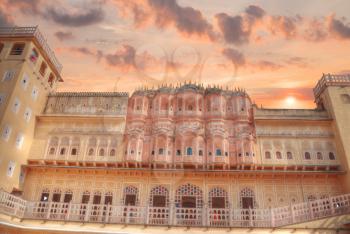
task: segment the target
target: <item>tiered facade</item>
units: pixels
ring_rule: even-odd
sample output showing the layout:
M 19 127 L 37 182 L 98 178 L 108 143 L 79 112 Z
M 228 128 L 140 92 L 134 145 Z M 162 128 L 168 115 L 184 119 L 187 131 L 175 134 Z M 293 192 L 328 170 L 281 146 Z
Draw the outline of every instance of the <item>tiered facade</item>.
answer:
M 7 29 L 2 37 L 0 75 L 6 76 L 9 70 L 16 74 L 10 79 L 3 79 L 0 88 L 1 132 L 1 165 L 5 174 L 1 175 L 0 208 L 0 229 L 16 233 L 26 232 L 29 228 L 50 233 L 59 230 L 70 231 L 103 232 L 124 231 L 125 225 L 133 226 L 130 232 L 156 232 L 156 225 L 169 226 L 168 232 L 178 232 L 177 227 L 233 228 L 240 227 L 259 232 L 260 228 L 315 228 L 323 222 L 332 222 L 329 231 L 345 228 L 350 211 L 350 177 L 348 172 L 350 163 L 350 124 L 350 76 L 324 75 L 314 90 L 317 109 L 266 109 L 255 106 L 246 92 L 242 90 L 232 90 L 189 83 L 176 86 L 162 86 L 156 89 L 137 89 L 129 98 L 127 93 L 113 92 L 55 92 L 47 83 L 50 78 L 40 73 L 41 65 L 32 62 L 32 51 L 37 50 L 37 56 L 58 75 L 59 71 L 41 43 L 29 29 L 23 29 L 26 35 L 17 28 L 11 30 Z M 18 41 L 25 41 L 20 57 L 8 57 Z M 38 100 L 27 99 L 26 92 L 35 88 L 39 91 Z M 35 110 L 27 122 L 25 114 L 28 106 Z M 20 147 L 17 138 L 18 133 L 25 132 Z M 11 66 L 14 59 L 21 60 L 22 66 Z M 23 77 L 28 77 L 27 89 L 23 89 Z M 150 225 L 149 230 L 141 227 L 136 224 Z M 19 100 L 21 104 L 17 111 L 13 111 Z M 61 222 L 59 228 L 55 222 Z M 46 221 L 43 228 L 42 220 Z

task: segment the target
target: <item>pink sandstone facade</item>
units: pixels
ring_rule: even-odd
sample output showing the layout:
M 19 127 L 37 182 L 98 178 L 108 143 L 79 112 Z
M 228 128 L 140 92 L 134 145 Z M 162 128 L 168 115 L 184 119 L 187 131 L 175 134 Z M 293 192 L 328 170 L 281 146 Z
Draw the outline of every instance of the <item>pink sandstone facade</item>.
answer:
M 243 91 L 223 90 L 217 87 L 207 88 L 194 84 L 186 84 L 176 88 L 162 87 L 157 90 L 140 90 L 133 93 L 129 100 L 126 122 L 125 143 L 125 163 L 135 166 L 146 166 L 168 168 L 189 168 L 204 169 L 215 168 L 228 169 L 242 165 L 252 165 L 256 164 L 255 149 L 256 136 L 253 121 L 253 108 L 249 96 Z
M 317 231 L 329 233 L 349 233 L 350 213 L 350 75 L 323 74 L 314 89 L 316 109 L 269 109 L 257 107 L 245 91 L 225 89 L 215 86 L 204 87 L 199 84 L 187 83 L 176 86 L 162 85 L 155 89 L 140 89 L 130 94 L 123 92 L 56 92 L 55 88 L 62 79 L 60 73 L 62 68 L 36 27 L 23 28 L 0 28 L 0 151 L 0 233 L 7 233 L 163 233 L 202 232 L 219 233 L 225 232 L 242 233 L 312 233 Z

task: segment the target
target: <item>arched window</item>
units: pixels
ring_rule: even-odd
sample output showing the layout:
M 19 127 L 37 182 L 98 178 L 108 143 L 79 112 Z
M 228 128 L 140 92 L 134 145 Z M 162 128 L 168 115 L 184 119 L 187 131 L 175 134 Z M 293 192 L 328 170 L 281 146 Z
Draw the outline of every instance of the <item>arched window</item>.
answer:
M 329 159 L 331 160 L 335 160 L 335 154 L 333 152 L 329 152 Z
M 134 186 L 128 185 L 130 186 L 125 187 L 124 190 L 124 205 L 127 206 L 136 206 L 138 203 L 138 188 Z
M 59 140 L 58 137 L 54 136 L 56 137 L 51 137 L 50 141 L 49 142 L 49 150 L 48 154 L 51 155 L 55 155 L 56 153 L 56 148 L 57 150 Z
M 276 159 L 282 159 L 282 155 L 280 151 L 277 151 L 276 154 Z
M 113 201 L 113 193 L 111 192 L 106 192 L 105 195 L 104 200 L 104 204 L 107 205 L 112 205 Z
M 50 155 L 54 155 L 55 153 L 55 149 L 56 151 L 55 147 L 50 147 L 49 154 Z
M 88 156 L 93 156 L 94 154 L 94 149 L 92 148 L 91 147 L 88 151 Z
M 102 200 L 101 193 L 100 191 L 95 191 L 94 193 L 93 200 L 94 201 L 92 201 L 94 205 L 98 205 L 101 204 L 101 198 Z
M 287 159 L 292 160 L 290 159 L 294 159 L 293 158 L 292 152 L 287 152 Z
M 216 188 L 211 189 L 209 193 L 209 208 L 213 208 L 220 209 L 229 208 L 229 203 L 228 194 L 224 189 L 219 187 L 214 187 Z
M 149 203 L 150 206 L 153 207 L 168 207 L 169 205 L 169 192 L 167 188 L 163 186 L 159 185 L 159 186 L 152 188 L 150 192 Z
M 94 137 L 90 137 L 88 141 L 88 153 L 87 151 L 88 156 L 94 156 L 95 154 L 95 150 L 97 146 L 97 139 Z
M 63 146 L 60 150 L 60 155 L 62 155 L 62 156 L 66 154 L 66 148 L 64 147 Z
M 61 200 L 61 191 L 60 189 L 56 189 L 53 191 L 52 202 L 60 202 Z
M 311 160 L 311 154 L 309 152 L 305 152 L 304 154 L 304 158 L 307 160 Z
M 115 149 L 111 149 L 109 155 L 110 156 L 115 156 L 116 152 Z
M 323 156 L 321 152 L 317 152 L 317 159 L 319 160 L 323 160 Z
M 82 195 L 82 198 L 81 203 L 84 204 L 88 204 L 90 199 L 90 192 L 88 191 L 84 191 Z
M 159 155 L 163 155 L 164 153 L 164 149 L 163 148 L 159 148 L 158 153 Z
M 222 152 L 221 149 L 216 149 L 216 156 L 222 156 Z
M 203 156 L 203 150 L 199 150 L 198 153 L 199 156 Z
M 77 155 L 77 149 L 76 148 L 72 148 L 71 151 L 71 155 Z
M 188 155 L 192 155 L 192 148 L 190 147 L 188 147 L 186 151 L 187 156 Z
M 67 190 L 64 195 L 64 198 L 63 202 L 66 203 L 70 203 L 72 201 L 73 193 L 71 190 Z
M 175 195 L 175 201 L 176 207 L 187 208 L 202 208 L 203 206 L 203 196 L 202 191 L 198 186 L 191 184 L 184 184 L 177 189 Z
M 64 137 L 61 139 L 60 146 L 60 152 L 59 154 L 63 156 L 64 155 L 67 153 L 67 149 L 69 145 L 69 139 L 68 137 Z
M 268 151 L 266 151 L 265 154 L 265 159 L 271 159 L 271 153 Z
M 40 201 L 43 202 L 48 202 L 49 198 L 50 190 L 48 189 L 43 189 L 43 192 L 42 190 Z
M 99 148 L 99 156 L 105 156 L 105 151 L 102 147 L 100 150 Z
M 256 208 L 256 204 L 255 197 L 253 190 L 249 188 L 245 188 L 241 190 L 240 195 L 240 205 L 242 209 Z
M 75 137 L 72 139 L 71 148 L 72 146 L 71 151 L 71 155 L 78 155 L 78 151 L 80 147 L 80 139 L 79 137 Z

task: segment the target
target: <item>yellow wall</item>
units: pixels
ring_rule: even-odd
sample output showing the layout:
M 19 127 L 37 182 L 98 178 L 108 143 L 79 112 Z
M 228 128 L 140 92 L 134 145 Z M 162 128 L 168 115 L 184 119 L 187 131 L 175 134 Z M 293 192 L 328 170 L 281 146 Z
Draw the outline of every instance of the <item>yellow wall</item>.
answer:
M 39 55 L 38 61 L 34 64 L 28 59 L 34 45 L 33 41 L 28 39 L 26 40 L 0 40 L 6 45 L 1 52 L 0 75 L 0 93 L 5 96 L 5 101 L 0 108 L 0 129 L 1 133 L 0 142 L 0 156 L 1 160 L 0 167 L 0 186 L 9 192 L 14 188 L 21 188 L 20 180 L 21 166 L 25 164 L 28 156 L 29 149 L 32 143 L 35 125 L 35 116 L 41 113 L 45 105 L 47 96 L 51 89 L 47 82 L 48 76 L 51 72 L 50 67 L 47 68 L 44 78 L 38 71 L 44 56 Z M 12 47 L 15 42 L 25 42 L 25 48 L 21 55 L 9 55 Z M 2 81 L 5 71 L 15 69 L 15 76 L 9 81 Z M 6 125 L 11 126 L 12 130 L 9 138 L 6 142 L 2 136 L 4 129 Z M 16 148 L 16 139 L 19 133 L 23 134 L 24 140 L 21 149 Z M 15 168 L 12 176 L 7 176 L 7 173 L 10 161 L 14 162 Z M 31 109 L 32 113 L 29 122 L 25 121 L 24 114 L 27 107 Z M 18 112 L 14 113 L 12 110 L 16 98 L 21 102 Z M 29 78 L 29 83 L 28 81 L 25 89 L 22 85 L 22 80 L 25 73 Z M 38 91 L 38 95 L 35 100 L 31 97 L 34 86 Z

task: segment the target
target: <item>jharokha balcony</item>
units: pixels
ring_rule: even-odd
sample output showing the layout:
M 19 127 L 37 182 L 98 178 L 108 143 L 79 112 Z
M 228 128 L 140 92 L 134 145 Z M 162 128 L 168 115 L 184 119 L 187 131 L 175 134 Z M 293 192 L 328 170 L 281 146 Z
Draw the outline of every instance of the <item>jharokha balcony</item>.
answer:
M 216 227 L 264 227 L 273 228 L 335 216 L 350 214 L 350 194 L 341 195 L 287 206 L 268 209 L 243 209 L 221 208 L 210 208 L 205 205 L 201 208 L 183 207 L 177 207 L 173 203 L 165 207 L 112 205 L 108 203 L 104 205 L 100 204 L 76 204 L 69 202 L 64 203 L 43 201 L 39 202 L 35 201 L 27 201 L 3 191 L 0 191 L 0 213 L 21 219 L 32 219 L 39 220 L 90 223 L 117 224 L 131 224 L 154 225 L 179 226 Z

